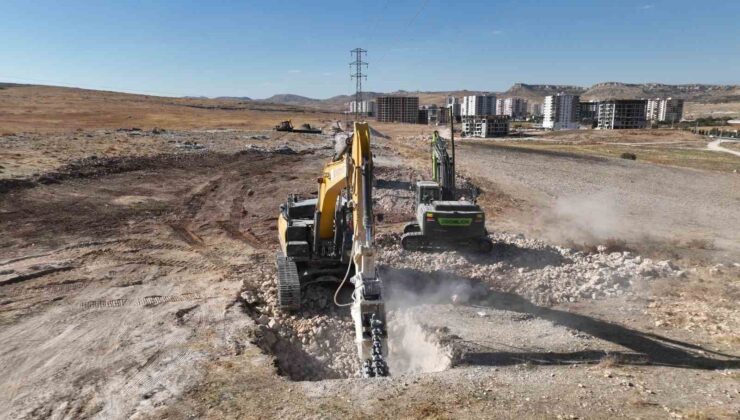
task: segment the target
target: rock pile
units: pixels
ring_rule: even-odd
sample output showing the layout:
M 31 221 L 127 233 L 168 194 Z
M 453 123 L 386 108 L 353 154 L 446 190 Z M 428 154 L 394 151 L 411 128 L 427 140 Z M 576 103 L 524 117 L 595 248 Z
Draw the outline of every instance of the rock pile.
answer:
M 255 341 L 264 351 L 275 356 L 279 372 L 294 380 L 316 380 L 352 377 L 360 371 L 354 341 L 354 328 L 348 309 L 337 307 L 333 302 L 335 283 L 309 285 L 305 288 L 302 298 L 302 310 L 295 314 L 286 314 L 277 310 L 276 272 L 272 267 L 256 273 L 260 277 L 244 281 L 260 286 L 256 289 L 246 287 L 241 296 L 258 325 Z M 343 302 L 348 298 L 344 295 Z
M 669 261 L 654 261 L 629 252 L 604 252 L 586 253 L 567 248 L 554 246 L 519 235 L 498 233 L 490 235 L 497 245 L 494 252 L 489 255 L 466 255 L 453 251 L 434 253 L 410 252 L 400 249 L 398 234 L 390 234 L 380 238 L 378 243 L 385 245 L 381 250 L 380 257 L 383 263 L 396 269 L 409 269 L 424 272 L 447 272 L 453 275 L 480 281 L 490 286 L 493 290 L 521 295 L 540 305 L 547 305 L 584 299 L 594 299 L 630 293 L 629 288 L 638 282 L 658 277 L 680 277 L 684 273 Z
M 245 145 L 246 150 L 259 152 L 266 153 L 273 153 L 290 155 L 298 153 L 295 150 L 286 144 L 281 145 L 274 148 L 265 147 L 252 144 Z

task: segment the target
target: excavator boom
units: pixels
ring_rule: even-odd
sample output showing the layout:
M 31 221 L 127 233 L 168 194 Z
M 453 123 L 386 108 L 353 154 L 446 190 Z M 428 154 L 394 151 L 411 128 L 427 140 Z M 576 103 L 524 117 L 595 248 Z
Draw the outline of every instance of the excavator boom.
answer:
M 455 179 L 454 162 L 448 153 L 445 139 L 441 137 L 437 131 L 434 131 L 431 144 L 432 154 L 432 180 L 438 183 L 442 189 L 442 198 L 446 200 L 450 200 L 454 198 L 455 192 Z
M 350 187 L 353 209 L 353 235 L 352 260 L 355 267 L 355 274 L 351 280 L 354 288 L 351 312 L 355 326 L 357 349 L 363 364 L 363 375 L 368 376 L 385 376 L 389 373 L 385 360 L 386 345 L 385 313 L 382 292 L 382 284 L 376 269 L 376 250 L 374 244 L 372 201 L 373 164 L 370 142 L 369 128 L 367 124 L 355 122 L 352 143 Z

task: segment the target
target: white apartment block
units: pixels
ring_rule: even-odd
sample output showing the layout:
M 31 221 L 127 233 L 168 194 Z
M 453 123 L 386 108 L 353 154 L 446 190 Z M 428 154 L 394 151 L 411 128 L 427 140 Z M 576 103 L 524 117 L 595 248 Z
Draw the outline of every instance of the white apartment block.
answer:
M 546 97 L 543 106 L 543 127 L 555 130 L 579 129 L 578 114 L 579 99 L 579 95 L 559 94 Z
M 365 101 L 360 101 L 359 104 L 355 101 L 351 101 L 349 104 L 349 113 L 353 114 L 357 112 L 362 115 L 372 116 L 375 115 L 376 107 L 376 102 L 367 100 Z
M 452 109 L 452 113 L 455 118 L 457 118 L 461 116 L 461 104 L 459 99 L 453 96 L 447 96 L 445 104 L 445 108 L 450 109 Z
M 499 114 L 508 116 L 515 120 L 521 120 L 526 119 L 527 115 L 527 100 L 522 98 L 506 98 L 503 102 L 502 111 L 499 111 Z
M 496 111 L 495 115 L 504 115 L 504 99 L 500 98 L 498 99 L 496 99 Z
M 659 122 L 677 122 L 681 121 L 683 114 L 684 100 L 676 98 L 658 98 L 647 100 L 646 111 L 646 118 L 648 121 Z
M 474 96 L 467 96 L 463 97 L 461 109 L 461 114 L 464 116 L 481 116 L 496 115 L 496 96 L 492 95 L 479 95 Z

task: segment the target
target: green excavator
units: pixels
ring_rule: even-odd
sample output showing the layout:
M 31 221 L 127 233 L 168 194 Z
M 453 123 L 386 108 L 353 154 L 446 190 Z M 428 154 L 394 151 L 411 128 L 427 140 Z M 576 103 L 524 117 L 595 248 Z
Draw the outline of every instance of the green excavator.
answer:
M 451 126 L 451 136 L 452 156 L 447 152 L 447 140 L 441 137 L 437 130 L 433 134 L 431 142 L 432 181 L 417 181 L 415 189 L 416 221 L 406 225 L 401 240 L 402 248 L 406 250 L 438 250 L 449 249 L 473 251 L 487 253 L 494 248 L 485 226 L 485 213 L 476 202 L 475 194 L 471 194 L 471 199 L 459 199 L 459 192 L 455 186 L 454 127 Z

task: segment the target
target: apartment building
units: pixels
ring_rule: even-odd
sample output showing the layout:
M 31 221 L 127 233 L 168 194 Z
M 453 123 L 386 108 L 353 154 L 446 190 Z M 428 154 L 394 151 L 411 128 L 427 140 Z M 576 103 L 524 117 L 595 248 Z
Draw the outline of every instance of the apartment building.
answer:
M 418 114 L 417 123 L 420 124 L 428 124 L 429 120 L 429 114 L 427 106 L 423 106 L 418 109 Z
M 476 95 L 474 96 L 465 96 L 462 101 L 461 112 L 462 116 L 479 116 L 496 115 L 496 95 Z
M 657 98 L 647 100 L 646 109 L 646 120 L 654 122 L 677 122 L 681 121 L 683 115 L 684 101 L 683 99 L 673 98 Z
M 443 107 L 439 107 L 436 105 L 432 105 L 427 108 L 427 118 L 428 124 L 433 125 L 442 125 L 447 124 L 448 119 L 449 115 L 449 108 Z
M 527 115 L 527 106 L 528 104 L 526 99 L 513 97 L 511 98 L 507 98 L 503 100 L 502 107 L 502 112 L 499 112 L 500 115 L 505 115 L 510 117 L 514 120 L 522 120 L 526 119 Z M 497 110 L 499 109 L 497 104 Z
M 384 122 L 394 122 L 417 123 L 419 116 L 419 97 L 393 96 L 384 96 L 376 98 L 376 103 L 377 121 Z
M 540 103 L 531 103 L 529 106 L 529 112 L 532 117 L 538 117 L 542 116 L 542 104 Z
M 609 100 L 600 102 L 598 108 L 598 129 L 636 129 L 645 128 L 646 124 L 646 114 L 647 100 Z
M 445 108 L 452 110 L 452 114 L 456 121 L 460 121 L 460 118 L 462 114 L 461 109 L 461 104 L 459 99 L 453 96 L 447 96 L 445 104 Z
M 504 99 L 502 98 L 497 98 L 496 100 L 495 115 L 504 115 Z
M 579 120 L 580 124 L 588 125 L 592 125 L 598 121 L 598 109 L 599 103 L 596 101 L 590 101 L 586 102 L 579 102 Z
M 463 115 L 462 120 L 462 130 L 464 136 L 477 137 L 485 138 L 489 137 L 506 136 L 509 132 L 509 124 L 510 118 L 507 116 L 488 115 L 484 116 L 467 116 Z
M 543 127 L 554 130 L 579 129 L 578 115 L 579 95 L 559 94 L 546 96 L 543 107 Z
M 364 101 L 360 101 L 358 106 L 358 101 L 351 101 L 349 104 L 349 113 L 353 114 L 357 111 L 360 115 L 369 116 L 374 116 L 376 111 L 376 101 L 366 100 Z

